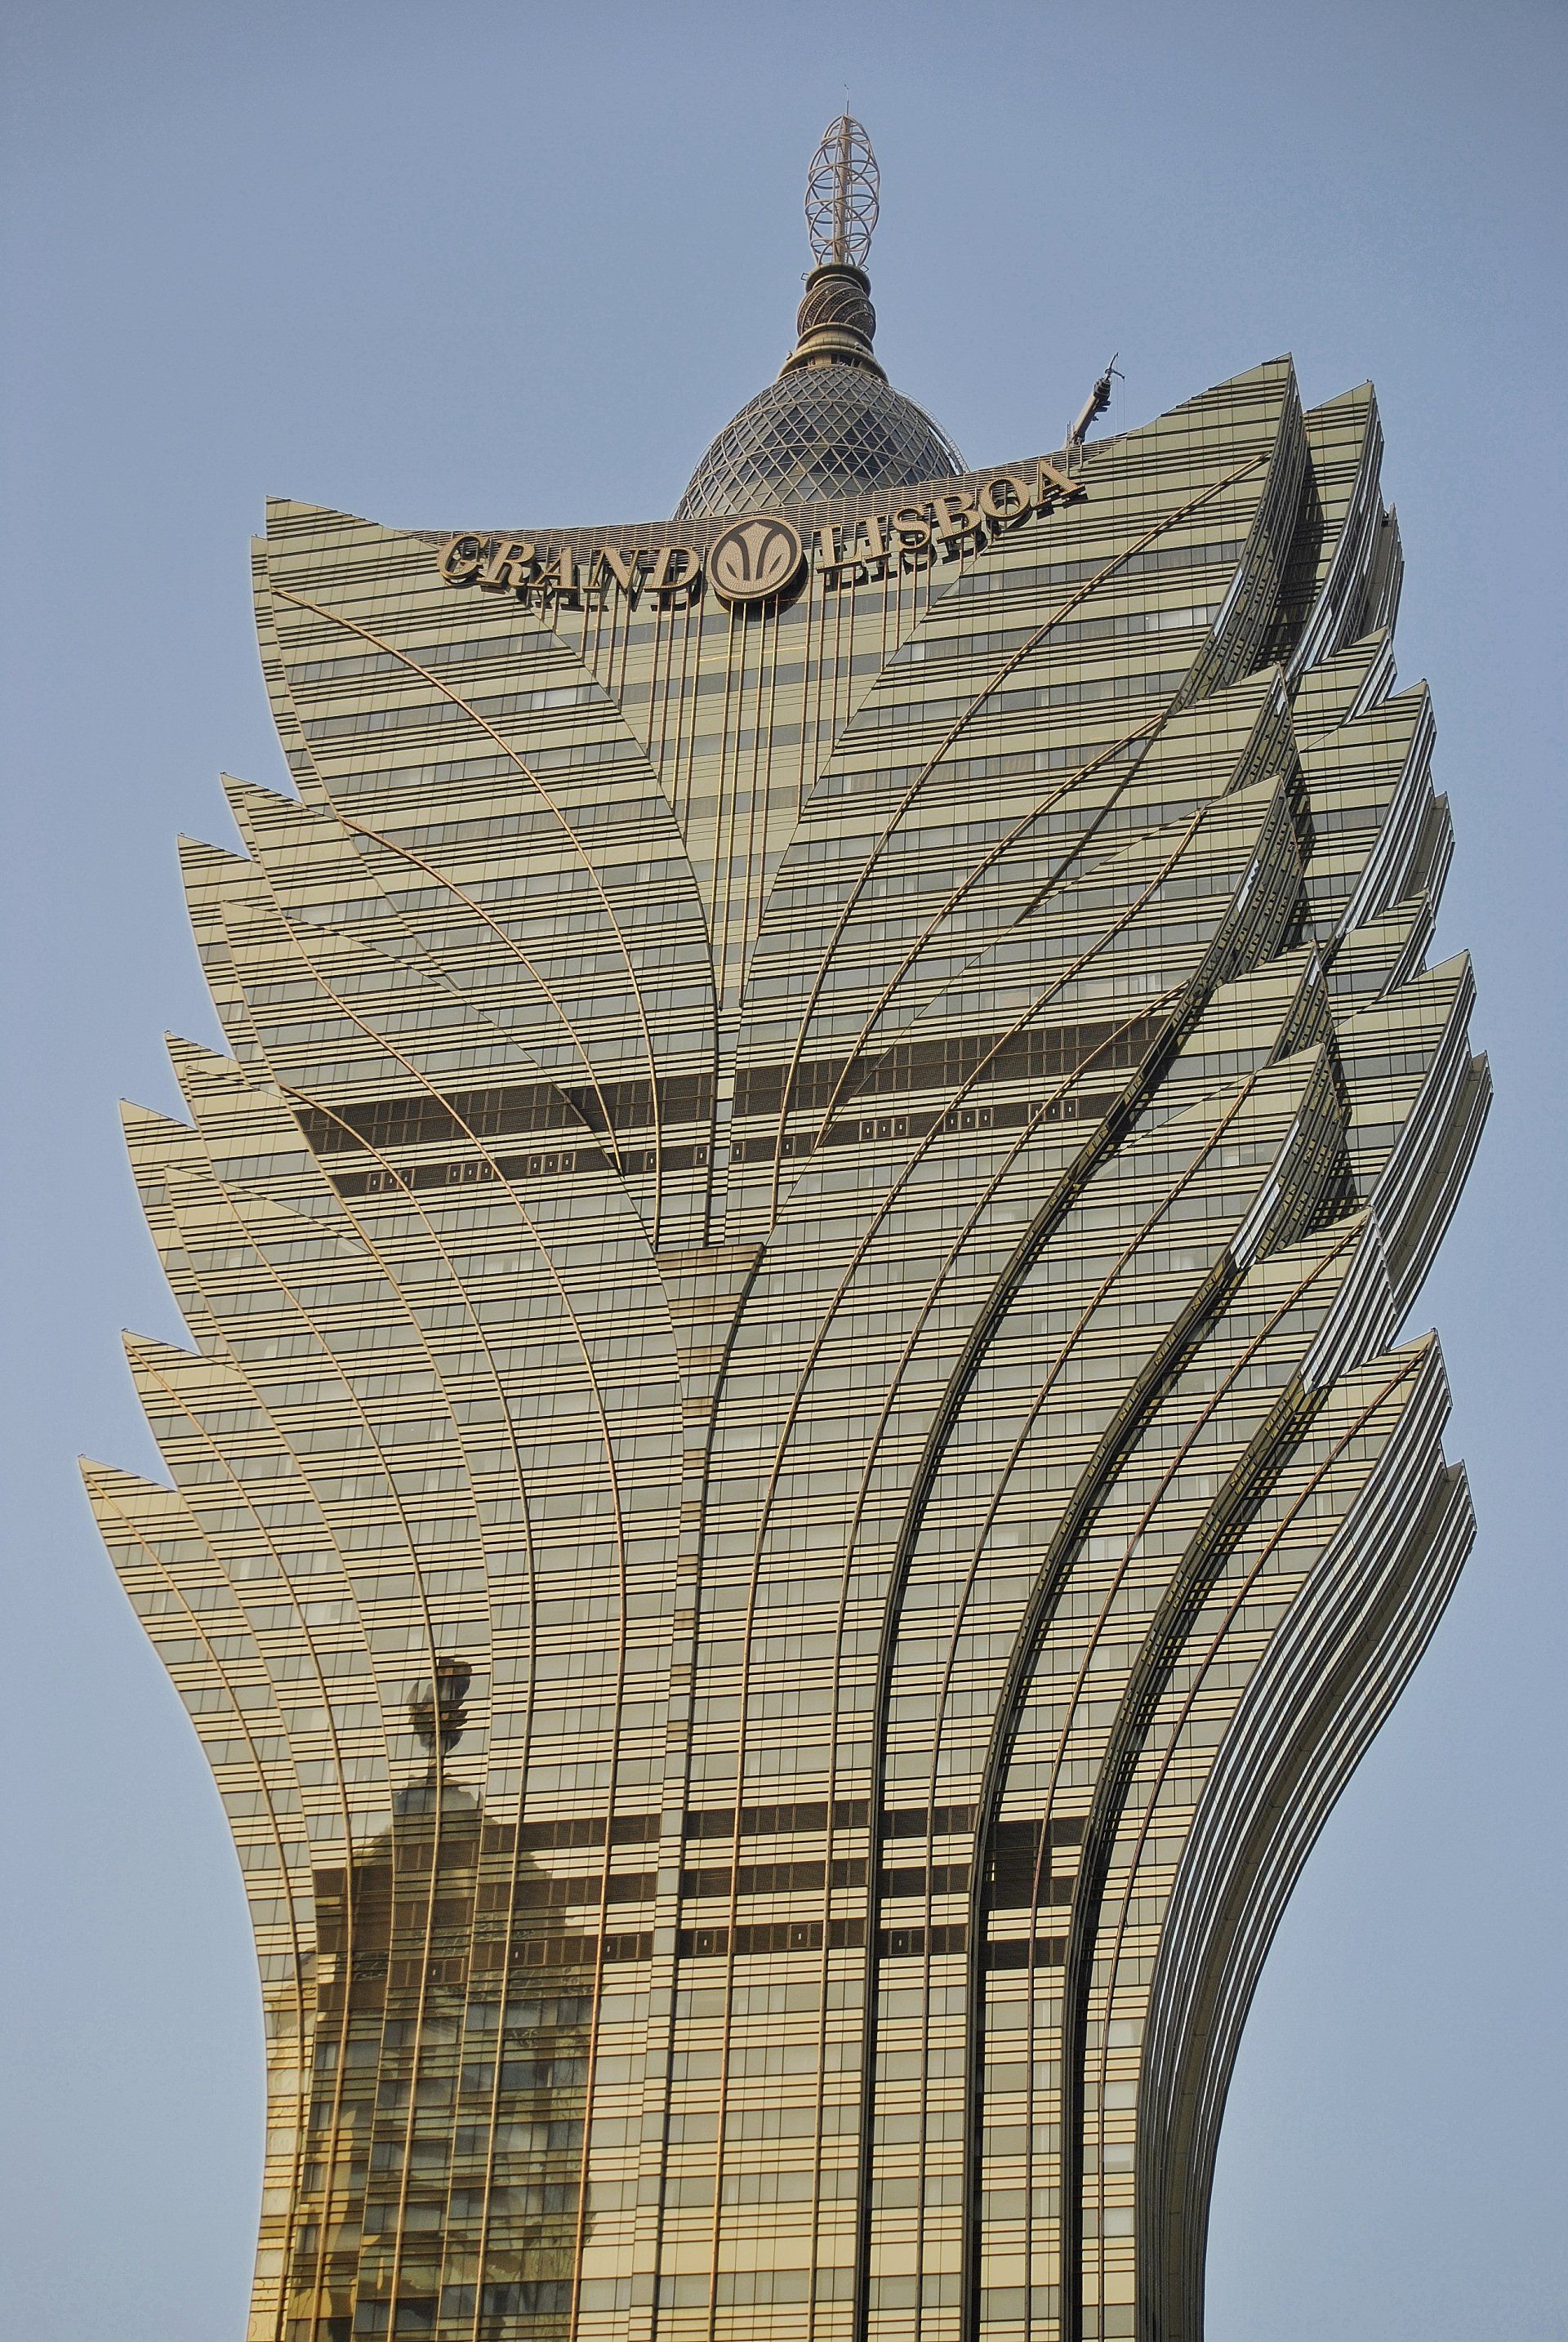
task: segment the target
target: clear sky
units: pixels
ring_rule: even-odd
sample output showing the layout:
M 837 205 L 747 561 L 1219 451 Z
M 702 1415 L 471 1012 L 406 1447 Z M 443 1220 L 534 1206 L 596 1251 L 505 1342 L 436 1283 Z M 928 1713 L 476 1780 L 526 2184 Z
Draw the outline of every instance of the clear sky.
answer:
M 786 354 L 806 251 L 799 203 L 809 152 L 847 92 L 879 151 L 884 194 L 871 268 L 888 368 L 979 464 L 1052 447 L 1114 347 L 1126 375 L 1109 424 L 1130 426 L 1260 360 L 1293 350 L 1309 403 L 1375 379 L 1408 559 L 1400 676 L 1432 680 L 1459 846 L 1439 944 L 1473 948 L 1498 1097 L 1483 1156 L 1414 1324 L 1441 1326 L 1481 1522 L 1479 1546 L 1425 1665 L 1335 1815 L 1292 1906 L 1253 2011 L 1226 2122 L 1211 2247 L 1211 2342 L 1543 2342 L 1567 2333 L 1564 2012 L 1563 1261 L 1564 111 L 1568 10 L 1562 0 L 12 0 L 5 12 L 5 1554 L 0 1930 L 0 2336 L 36 2342 L 240 2342 L 262 2146 L 260 2009 L 236 1866 L 195 1736 L 103 1559 L 75 1477 L 75 1454 L 150 1464 L 117 1331 L 180 1332 L 135 1206 L 116 1125 L 120 1095 L 177 1111 L 161 1032 L 217 1041 L 177 889 L 175 833 L 232 841 L 216 772 L 281 783 L 250 627 L 246 545 L 273 492 L 414 526 L 629 519 L 669 513 L 702 446 Z

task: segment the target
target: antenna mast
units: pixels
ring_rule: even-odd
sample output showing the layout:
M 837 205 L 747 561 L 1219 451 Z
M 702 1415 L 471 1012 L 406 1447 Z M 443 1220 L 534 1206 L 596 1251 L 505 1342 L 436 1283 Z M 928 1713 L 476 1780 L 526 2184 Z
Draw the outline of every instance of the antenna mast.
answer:
M 828 126 L 812 159 L 805 198 L 805 215 L 812 250 L 817 265 L 850 266 L 864 270 L 879 210 L 879 172 L 868 135 L 863 125 L 846 112 Z
M 1094 385 L 1082 410 L 1068 430 L 1065 445 L 1069 450 L 1081 447 L 1091 425 L 1107 408 L 1110 403 L 1113 381 L 1123 379 L 1116 367 L 1117 353 L 1114 353 L 1112 359 Z

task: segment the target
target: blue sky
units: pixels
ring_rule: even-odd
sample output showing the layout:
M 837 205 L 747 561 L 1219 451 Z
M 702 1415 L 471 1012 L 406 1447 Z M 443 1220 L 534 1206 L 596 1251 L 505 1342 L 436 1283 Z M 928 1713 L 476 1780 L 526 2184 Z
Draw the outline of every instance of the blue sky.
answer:
M 1441 1326 L 1482 1526 L 1476 1554 L 1425 1665 L 1332 1821 L 1287 1917 L 1248 2030 L 1224 2135 L 1211 2246 L 1211 2342 L 1454 2342 L 1564 2333 L 1563 1772 L 1563 1299 L 1565 80 L 1568 9 L 1537 1 L 931 3 L 541 5 L 14 0 L 4 18 L 4 662 L 5 1501 L 0 1963 L 0 2329 L 33 2342 L 209 2342 L 243 2334 L 260 2166 L 260 2014 L 236 1867 L 194 1735 L 108 1574 L 75 1480 L 77 1449 L 132 1466 L 151 1459 L 118 1349 L 118 1329 L 179 1330 L 135 1207 L 116 1126 L 120 1095 L 174 1109 L 163 1030 L 216 1040 L 176 886 L 175 834 L 232 840 L 215 774 L 280 780 L 250 629 L 246 549 L 271 492 L 414 525 L 603 520 L 667 514 L 706 440 L 785 355 L 806 252 L 799 204 L 808 155 L 846 89 L 881 157 L 884 208 L 872 258 L 881 355 L 977 464 L 1053 446 L 1113 347 L 1126 375 L 1108 422 L 1128 426 L 1265 357 L 1293 350 L 1308 401 L 1375 379 L 1408 561 L 1400 676 L 1431 679 L 1459 841 L 1439 947 L 1473 949 L 1498 1099 L 1483 1159 L 1414 1324 Z

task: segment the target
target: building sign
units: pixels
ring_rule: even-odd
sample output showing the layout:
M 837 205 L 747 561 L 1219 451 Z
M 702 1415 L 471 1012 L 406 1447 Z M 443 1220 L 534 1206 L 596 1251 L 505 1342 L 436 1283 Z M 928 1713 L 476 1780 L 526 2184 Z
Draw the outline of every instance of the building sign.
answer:
M 625 550 L 604 545 L 589 549 L 465 532 L 444 542 L 436 556 L 440 575 L 449 583 L 540 601 L 601 601 L 614 593 L 634 604 L 644 593 L 666 605 L 694 599 L 705 582 L 727 605 L 750 606 L 786 594 L 807 567 L 828 586 L 845 586 L 974 550 L 1035 515 L 1085 495 L 1084 485 L 1042 457 L 1026 468 L 994 475 L 970 491 L 955 491 L 866 517 L 824 525 L 808 545 L 790 521 L 774 514 L 750 515 L 731 524 L 704 553 L 683 544 Z
M 717 538 L 707 553 L 707 575 L 715 590 L 730 603 L 757 601 L 781 593 L 794 582 L 805 560 L 805 550 L 798 532 L 784 518 L 764 514 L 737 522 Z

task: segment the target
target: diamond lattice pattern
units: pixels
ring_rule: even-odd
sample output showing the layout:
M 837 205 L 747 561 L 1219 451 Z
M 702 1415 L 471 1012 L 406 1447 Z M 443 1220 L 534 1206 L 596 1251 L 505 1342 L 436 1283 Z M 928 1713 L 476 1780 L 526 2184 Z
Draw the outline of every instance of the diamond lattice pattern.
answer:
M 715 438 L 701 460 L 677 509 L 677 517 L 747 512 L 784 502 L 809 502 L 961 474 L 966 469 L 962 455 L 924 410 L 875 375 L 851 365 L 832 365 L 784 375 L 746 405 Z

